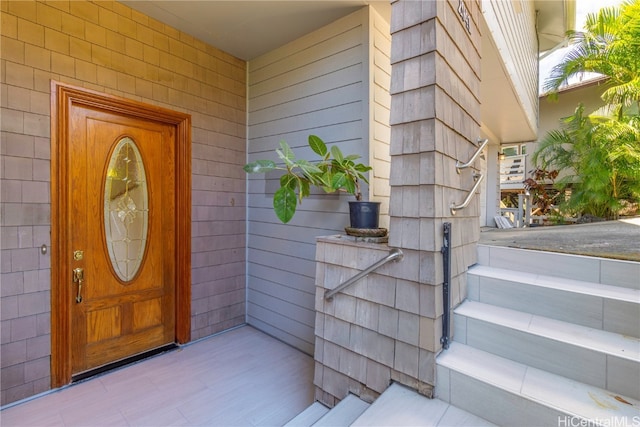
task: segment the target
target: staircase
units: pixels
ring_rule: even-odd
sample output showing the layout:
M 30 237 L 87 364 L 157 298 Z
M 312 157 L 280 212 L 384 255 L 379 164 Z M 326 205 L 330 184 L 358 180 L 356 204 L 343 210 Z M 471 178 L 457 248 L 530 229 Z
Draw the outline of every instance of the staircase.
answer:
M 495 425 L 474 415 L 453 406 L 438 399 L 429 399 L 406 387 L 394 383 L 370 405 L 351 394 L 330 410 L 317 401 L 284 426 L 289 427 L 301 427 L 380 426 L 390 427 L 421 426 L 467 426 L 482 427 Z
M 350 394 L 341 401 L 331 410 L 319 402 L 314 403 L 286 424 L 285 427 L 307 427 L 312 426 L 316 427 L 325 426 L 347 426 L 352 424 L 370 405 L 354 395 Z
M 467 299 L 454 310 L 454 337 L 449 349 L 442 351 L 436 360 L 436 399 L 429 399 L 401 385 L 393 384 L 371 405 L 350 394 L 331 410 L 317 402 L 288 423 L 289 427 L 316 426 L 488 426 L 640 426 L 640 263 L 572 255 L 479 245 L 479 263 L 467 272 Z
M 436 395 L 441 400 L 499 425 L 539 426 L 604 425 L 640 425 L 640 263 L 479 245 L 479 263 L 467 272 L 467 300 L 454 310 L 454 343 L 438 356 Z

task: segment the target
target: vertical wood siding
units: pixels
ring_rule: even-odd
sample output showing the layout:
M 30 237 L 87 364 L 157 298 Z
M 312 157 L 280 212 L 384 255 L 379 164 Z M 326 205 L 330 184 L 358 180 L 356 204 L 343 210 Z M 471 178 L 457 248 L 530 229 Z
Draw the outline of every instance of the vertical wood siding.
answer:
M 381 208 L 380 227 L 389 228 L 389 216 L 388 218 L 390 191 L 389 179 L 390 173 L 390 141 L 391 137 L 390 124 L 390 118 L 391 98 L 390 94 L 391 74 L 391 46 L 390 25 L 372 8 L 371 19 L 371 31 L 372 43 L 370 43 L 371 52 L 370 59 L 372 74 L 372 92 L 370 96 L 372 100 L 371 117 L 371 138 L 370 163 L 373 167 L 373 176 L 370 193 L 372 200 L 381 201 Z
M 521 0 L 506 1 L 500 0 L 482 0 L 483 14 L 492 37 L 502 58 L 504 66 L 511 81 L 515 93 L 518 97 L 527 117 L 532 130 L 537 129 L 538 111 L 538 87 L 537 36 L 535 32 L 535 15 L 534 2 Z
M 329 144 L 339 144 L 343 152 L 360 154 L 366 162 L 369 157 L 368 46 L 369 7 L 354 13 L 248 63 L 248 161 L 265 158 L 276 160 L 275 150 L 281 140 L 286 140 L 299 158 L 312 158 L 312 151 L 306 147 L 308 134 L 317 134 Z M 293 220 L 287 224 L 281 224 L 273 213 L 272 204 L 273 193 L 278 187 L 279 174 L 248 176 L 248 232 L 247 237 L 248 323 L 308 353 L 313 353 L 315 313 L 314 306 L 315 240 L 317 236 L 337 234 L 348 224 L 348 196 L 314 194 L 300 205 Z

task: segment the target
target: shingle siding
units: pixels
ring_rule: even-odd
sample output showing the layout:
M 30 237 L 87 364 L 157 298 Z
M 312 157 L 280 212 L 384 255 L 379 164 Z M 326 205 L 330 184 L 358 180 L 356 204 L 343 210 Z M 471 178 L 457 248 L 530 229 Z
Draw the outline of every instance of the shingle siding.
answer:
M 50 79 L 192 114 L 193 189 L 192 338 L 196 339 L 242 323 L 245 319 L 245 227 L 245 176 L 241 168 L 245 160 L 246 66 L 244 62 L 116 2 L 78 2 L 2 1 L 1 113 L 2 196 L 1 217 L 2 250 L 1 257 L 1 365 L 2 405 L 50 389 L 50 256 L 40 252 L 41 245 L 50 246 Z

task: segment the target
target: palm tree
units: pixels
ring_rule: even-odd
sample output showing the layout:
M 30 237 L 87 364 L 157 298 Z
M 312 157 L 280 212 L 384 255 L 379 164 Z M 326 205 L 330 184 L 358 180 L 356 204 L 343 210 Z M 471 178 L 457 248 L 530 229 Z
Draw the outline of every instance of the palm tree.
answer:
M 620 7 L 603 8 L 596 14 L 588 14 L 585 25 L 585 31 L 569 31 L 567 35 L 571 44 L 571 48 L 562 61 L 553 68 L 543 87 L 545 91 L 555 92 L 573 76 L 586 72 L 600 73 L 608 78 L 608 88 L 602 95 L 603 101 L 607 104 L 622 105 L 626 107 L 640 103 L 640 0 L 625 1 Z
M 620 8 L 613 7 L 600 9 L 599 13 L 588 15 L 584 32 L 569 31 L 568 35 L 573 44 L 571 49 L 561 62 L 553 68 L 550 76 L 545 83 L 544 89 L 555 92 L 573 76 L 586 72 L 597 72 L 607 77 L 607 88 L 602 95 L 605 105 L 591 114 L 585 114 L 583 106 L 579 105 L 572 116 L 563 119 L 561 129 L 549 132 L 539 145 L 533 156 L 533 161 L 543 169 L 556 168 L 565 171 L 565 176 L 555 182 L 560 189 L 571 187 L 571 196 L 563 207 L 573 213 L 587 213 L 604 218 L 616 218 L 625 200 L 636 204 L 640 199 L 640 118 L 638 112 L 640 105 L 640 0 L 624 2 Z

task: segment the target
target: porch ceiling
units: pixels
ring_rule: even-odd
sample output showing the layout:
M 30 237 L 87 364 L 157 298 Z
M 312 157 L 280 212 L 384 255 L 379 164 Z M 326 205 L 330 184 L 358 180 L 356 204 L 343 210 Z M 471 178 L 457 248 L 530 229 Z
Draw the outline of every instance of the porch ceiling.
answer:
M 157 1 L 139 0 L 121 0 L 121 3 L 235 56 L 247 61 L 257 57 L 349 14 L 361 7 L 370 4 L 386 19 L 390 21 L 391 7 L 389 0 L 317 0 L 309 1 L 295 0 L 273 1 L 268 0 L 256 1 L 220 1 L 216 0 L 202 1 L 180 0 Z
M 552 48 L 564 41 L 566 30 L 575 28 L 576 16 L 576 0 L 535 0 L 535 8 L 537 12 L 537 19 L 539 43 L 539 51 L 543 52 Z
M 487 135 L 492 142 L 508 143 L 530 141 L 536 138 L 536 130 L 531 128 L 529 121 L 504 67 L 497 48 L 491 37 L 486 37 L 482 44 L 482 62 L 480 91 L 481 95 L 481 115 L 484 132 L 491 131 Z M 481 22 L 483 35 L 490 33 L 483 18 Z
M 231 0 L 175 0 L 159 1 L 137 0 L 119 0 L 124 4 L 146 15 L 180 30 L 243 60 L 251 60 L 353 12 L 359 8 L 370 4 L 389 22 L 391 17 L 391 2 L 387 0 Z M 525 122 L 521 107 L 515 94 L 505 94 L 505 84 L 508 80 L 504 70 L 500 65 L 495 45 L 491 44 L 489 49 L 483 46 L 482 94 L 502 94 L 499 103 L 485 97 L 482 104 L 485 125 L 495 133 L 495 137 L 504 142 L 529 140 L 535 137 L 535 131 Z M 540 50 L 550 49 L 561 40 L 567 27 L 572 26 L 575 15 L 575 0 L 536 0 L 535 5 L 538 15 Z

